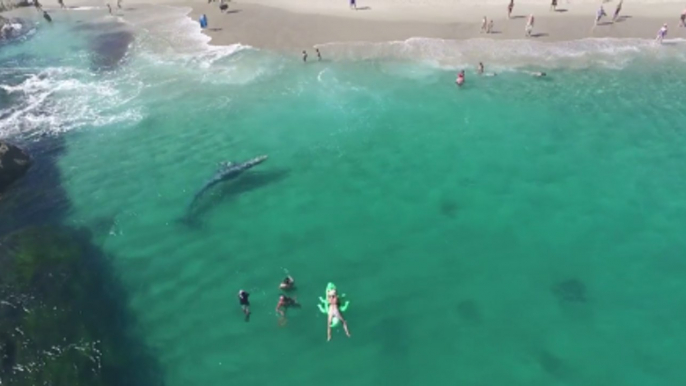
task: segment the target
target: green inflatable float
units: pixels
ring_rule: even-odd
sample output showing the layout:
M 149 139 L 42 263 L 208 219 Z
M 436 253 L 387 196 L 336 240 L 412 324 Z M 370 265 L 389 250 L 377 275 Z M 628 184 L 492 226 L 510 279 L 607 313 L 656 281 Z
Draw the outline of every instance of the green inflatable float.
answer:
M 328 283 L 326 288 L 325 297 L 320 297 L 319 299 L 322 304 L 318 304 L 319 310 L 323 313 L 328 315 L 329 303 L 326 295 L 332 290 L 336 290 L 336 286 L 332 283 Z M 351 302 L 345 299 L 346 294 L 338 294 L 339 299 L 340 303 L 339 309 L 341 313 L 345 312 Z M 339 325 L 341 321 L 336 317 L 332 317 L 331 327 L 335 327 Z

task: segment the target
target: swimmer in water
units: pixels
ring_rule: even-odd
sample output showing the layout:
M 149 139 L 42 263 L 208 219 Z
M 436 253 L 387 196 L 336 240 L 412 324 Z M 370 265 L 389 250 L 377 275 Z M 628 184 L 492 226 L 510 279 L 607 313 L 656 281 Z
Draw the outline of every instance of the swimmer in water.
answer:
M 294 288 L 294 280 L 290 275 L 286 277 L 279 286 L 280 289 L 286 291 L 290 290 Z
M 250 313 L 249 293 L 243 290 L 240 290 L 238 294 L 239 302 L 244 313 L 246 322 L 249 321 Z
M 484 73 L 484 66 L 482 62 L 479 62 L 477 70 L 477 73 L 481 75 L 482 74 Z
M 340 311 L 339 306 L 339 298 L 335 289 L 327 291 L 327 300 L 329 304 L 328 316 L 327 321 L 327 341 L 331 341 L 331 324 L 334 317 L 338 318 L 343 324 L 344 329 L 347 336 L 350 337 L 351 335 L 348 329 L 347 322 L 343 317 Z
M 52 20 L 49 14 L 45 11 L 43 11 L 43 16 L 47 21 L 51 23 L 52 21 Z
M 283 325 L 286 321 L 285 310 L 290 307 L 295 307 L 299 306 L 295 298 L 291 298 L 282 294 L 279 298 L 276 308 L 276 312 L 281 316 L 279 323 Z
M 462 70 L 457 74 L 456 84 L 461 87 L 465 82 L 465 74 L 464 70 Z
M 321 61 L 322 59 L 320 52 L 318 48 L 316 48 L 317 58 L 318 56 L 318 61 Z
M 544 72 L 532 72 L 534 73 L 530 73 L 535 77 L 539 78 L 541 77 L 545 77 L 546 75 L 546 73 Z
M 656 40 L 658 43 L 662 43 L 663 39 L 666 37 L 668 30 L 668 26 L 666 22 L 660 29 L 658 32 L 656 39 Z

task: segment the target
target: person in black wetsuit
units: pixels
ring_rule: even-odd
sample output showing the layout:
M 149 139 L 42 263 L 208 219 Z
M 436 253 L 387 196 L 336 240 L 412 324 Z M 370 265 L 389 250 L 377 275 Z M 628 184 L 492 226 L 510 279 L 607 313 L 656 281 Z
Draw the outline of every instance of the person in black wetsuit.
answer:
M 240 290 L 238 294 L 239 302 L 243 311 L 245 315 L 245 320 L 248 321 L 250 316 L 250 308 L 249 297 L 249 293 L 243 290 Z
M 45 11 L 43 11 L 43 16 L 45 19 L 46 20 L 51 23 L 52 21 L 52 19 L 50 15 Z

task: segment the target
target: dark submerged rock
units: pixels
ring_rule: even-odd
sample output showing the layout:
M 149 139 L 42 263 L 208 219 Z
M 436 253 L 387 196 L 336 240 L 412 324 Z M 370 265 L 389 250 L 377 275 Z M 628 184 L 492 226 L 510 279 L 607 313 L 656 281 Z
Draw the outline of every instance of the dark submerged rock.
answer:
M 31 165 L 31 159 L 28 153 L 16 146 L 0 139 L 0 193 L 11 184 L 23 176 L 27 171 Z

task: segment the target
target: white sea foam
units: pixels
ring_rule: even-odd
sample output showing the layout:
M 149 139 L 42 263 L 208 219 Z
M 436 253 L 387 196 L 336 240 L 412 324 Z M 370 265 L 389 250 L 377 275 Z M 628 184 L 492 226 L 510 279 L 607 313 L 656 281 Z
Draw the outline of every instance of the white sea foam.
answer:
M 154 12 L 146 12 L 131 16 L 128 20 L 141 31 L 141 36 L 136 45 L 136 53 L 158 71 L 164 73 L 165 69 L 171 74 L 186 76 L 201 82 L 221 84 L 246 84 L 274 72 L 279 66 L 280 59 L 276 55 L 268 54 L 253 55 L 247 54 L 255 51 L 252 47 L 241 44 L 235 44 L 224 46 L 210 44 L 211 38 L 202 33 L 199 23 L 187 16 L 191 10 L 187 8 L 155 6 Z
M 641 39 L 625 39 L 597 38 L 557 42 L 542 42 L 527 40 L 497 40 L 487 39 L 449 40 L 426 38 L 411 38 L 403 41 L 376 43 L 363 42 L 357 43 L 330 43 L 319 46 L 326 50 L 327 56 L 335 60 L 353 60 L 392 59 L 425 63 L 429 66 L 448 69 L 455 69 L 481 62 L 497 67 L 503 70 L 529 66 L 581 68 L 598 65 L 613 68 L 624 68 L 626 64 L 639 57 L 648 57 L 676 59 L 686 61 L 685 39 L 673 39 L 660 46 L 651 40 Z
M 0 112 L 0 134 L 5 135 L 31 135 L 62 132 L 85 126 L 102 126 L 114 123 L 138 121 L 141 117 L 141 111 L 134 107 L 125 109 L 125 105 L 135 98 L 143 86 L 134 80 L 116 79 L 102 80 L 87 71 L 64 67 L 54 67 L 41 70 L 28 77 L 17 85 L 0 84 L 0 88 L 12 97 L 17 97 L 17 103 L 7 110 Z

